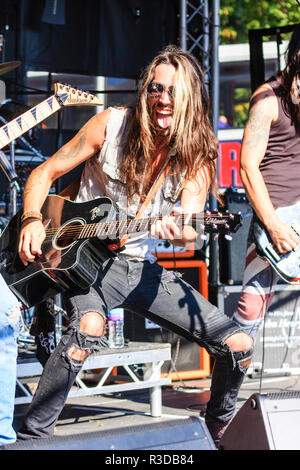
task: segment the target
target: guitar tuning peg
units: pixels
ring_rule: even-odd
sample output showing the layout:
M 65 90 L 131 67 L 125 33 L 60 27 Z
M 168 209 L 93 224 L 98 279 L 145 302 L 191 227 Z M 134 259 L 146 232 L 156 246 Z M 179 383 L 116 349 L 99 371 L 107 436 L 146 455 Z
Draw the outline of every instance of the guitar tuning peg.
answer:
M 232 236 L 227 234 L 225 234 L 225 239 L 229 241 L 233 240 L 232 239 Z

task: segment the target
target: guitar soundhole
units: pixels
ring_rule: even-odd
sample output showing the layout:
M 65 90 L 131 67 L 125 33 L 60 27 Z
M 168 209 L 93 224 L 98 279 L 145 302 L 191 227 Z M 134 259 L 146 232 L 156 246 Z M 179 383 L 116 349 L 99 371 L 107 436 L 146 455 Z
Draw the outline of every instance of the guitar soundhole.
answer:
M 65 225 L 60 229 L 55 238 L 54 242 L 56 249 L 63 249 L 68 247 L 74 243 L 78 239 L 82 229 L 83 222 L 78 220 L 79 221 L 73 221 L 67 225 Z

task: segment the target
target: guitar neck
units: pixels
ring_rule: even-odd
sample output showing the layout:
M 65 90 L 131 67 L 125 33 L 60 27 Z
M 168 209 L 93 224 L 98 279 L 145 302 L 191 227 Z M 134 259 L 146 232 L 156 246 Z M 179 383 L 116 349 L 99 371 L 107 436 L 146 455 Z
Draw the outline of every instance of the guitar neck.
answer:
M 82 239 L 96 237 L 100 237 L 107 236 L 115 238 L 121 237 L 125 235 L 140 232 L 148 232 L 151 225 L 162 218 L 161 216 L 156 216 L 158 217 L 143 218 L 128 220 L 121 220 L 117 221 L 103 222 L 92 224 L 88 224 L 83 227 L 80 234 L 77 238 Z M 178 219 L 176 222 L 178 223 Z
M 0 128 L 0 149 L 6 146 L 19 137 L 47 118 L 51 115 L 58 111 L 61 107 L 55 95 L 51 96 L 36 106 L 27 111 L 18 117 L 14 119 Z
M 95 237 L 101 237 L 106 236 L 114 238 L 119 238 L 127 234 L 147 232 L 150 230 L 150 226 L 162 218 L 162 216 L 154 216 L 156 217 L 143 218 L 105 222 L 101 222 L 93 224 L 88 224 L 80 228 L 80 232 L 78 235 L 78 239 L 85 239 Z M 195 221 L 195 215 L 201 229 L 204 229 L 203 215 L 196 215 L 176 214 L 173 219 L 178 226 L 182 225 L 189 224 L 191 220 Z

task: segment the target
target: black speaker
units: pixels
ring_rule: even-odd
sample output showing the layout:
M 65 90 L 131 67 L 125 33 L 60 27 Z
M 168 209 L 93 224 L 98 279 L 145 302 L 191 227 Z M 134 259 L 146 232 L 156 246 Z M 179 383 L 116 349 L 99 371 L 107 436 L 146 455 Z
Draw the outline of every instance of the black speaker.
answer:
M 249 398 L 236 415 L 226 430 L 220 442 L 220 448 L 223 450 L 300 450 L 300 392 L 283 392 L 281 393 L 259 394 L 254 394 Z
M 138 425 L 104 431 L 95 432 L 45 439 L 38 439 L 26 441 L 18 441 L 17 443 L 0 447 L 1 450 L 111 450 L 148 450 L 152 449 L 169 450 L 215 450 L 215 446 L 205 424 L 201 419 L 194 417 L 185 417 L 187 418 L 176 419 L 148 425 Z
M 166 374 L 173 380 L 180 380 L 202 378 L 207 377 L 210 373 L 210 362 L 208 354 L 204 349 L 182 337 L 149 321 L 145 318 L 125 310 L 124 313 L 124 336 L 131 341 L 153 342 L 160 343 L 171 343 L 171 361 L 165 361 L 162 367 L 162 372 Z M 207 298 L 208 294 L 207 267 L 203 261 L 187 261 L 177 260 L 176 262 L 172 261 L 160 261 L 159 263 L 167 269 L 175 270 L 182 275 L 182 278 Z
M 224 284 L 242 284 L 247 245 L 248 233 L 252 216 L 252 208 L 245 194 L 228 188 L 224 194 L 226 210 L 233 213 L 241 212 L 243 219 L 243 223 L 237 232 L 231 235 L 232 240 L 228 240 L 224 237 L 219 237 L 219 258 L 220 282 Z

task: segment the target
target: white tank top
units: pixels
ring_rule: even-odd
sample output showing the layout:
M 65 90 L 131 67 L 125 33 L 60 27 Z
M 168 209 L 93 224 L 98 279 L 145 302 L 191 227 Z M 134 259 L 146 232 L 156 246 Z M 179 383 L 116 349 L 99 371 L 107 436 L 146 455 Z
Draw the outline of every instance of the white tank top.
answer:
M 129 119 L 132 110 L 128 108 L 110 108 L 110 116 L 106 130 L 106 137 L 100 153 L 96 154 L 86 162 L 81 178 L 80 187 L 76 200 L 77 202 L 81 202 L 94 199 L 100 196 L 105 196 L 110 198 L 114 203 L 118 216 L 119 220 L 130 219 L 134 218 L 139 208 L 140 195 L 134 195 L 131 204 L 127 204 L 125 181 L 119 170 L 121 160 L 123 156 L 123 148 L 127 134 Z M 141 217 L 146 217 L 170 214 L 179 199 L 183 179 L 183 175 L 172 174 L 172 169 Z M 154 255 L 159 240 L 152 238 L 148 232 L 139 234 L 131 234 L 125 245 L 125 249 L 118 255 L 153 262 L 157 259 Z

